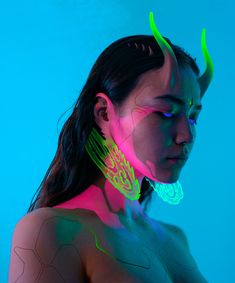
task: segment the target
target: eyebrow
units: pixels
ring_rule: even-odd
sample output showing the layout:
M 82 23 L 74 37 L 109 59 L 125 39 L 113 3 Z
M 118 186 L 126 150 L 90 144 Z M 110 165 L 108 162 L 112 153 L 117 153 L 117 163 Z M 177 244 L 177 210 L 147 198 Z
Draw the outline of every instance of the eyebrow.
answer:
M 183 106 L 185 106 L 185 102 L 182 100 L 181 99 L 169 94 L 167 94 L 163 96 L 158 96 L 153 98 L 156 99 L 165 99 L 177 104 Z M 195 104 L 195 109 L 200 110 L 202 109 L 202 104 L 197 104 L 196 106 Z

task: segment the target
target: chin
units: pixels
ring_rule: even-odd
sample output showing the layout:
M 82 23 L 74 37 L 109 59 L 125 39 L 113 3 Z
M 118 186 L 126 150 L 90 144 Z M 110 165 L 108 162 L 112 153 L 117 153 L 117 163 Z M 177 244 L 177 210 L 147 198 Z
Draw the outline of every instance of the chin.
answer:
M 176 183 L 178 180 L 178 178 L 174 178 L 174 179 L 163 181 L 161 182 L 169 184 Z
M 156 182 L 166 183 L 168 184 L 177 182 L 179 178 L 180 174 L 178 173 L 173 174 L 168 173 L 167 175 L 165 174 L 161 174 L 161 175 L 156 173 L 155 175 L 150 177 L 146 176 L 148 178 L 151 180 L 155 181 Z
M 165 182 L 163 179 L 163 182 L 170 183 L 174 183 L 178 181 L 180 176 L 180 173 L 176 173 L 178 174 L 175 174 L 171 176 L 169 176 L 169 177 L 165 179 Z

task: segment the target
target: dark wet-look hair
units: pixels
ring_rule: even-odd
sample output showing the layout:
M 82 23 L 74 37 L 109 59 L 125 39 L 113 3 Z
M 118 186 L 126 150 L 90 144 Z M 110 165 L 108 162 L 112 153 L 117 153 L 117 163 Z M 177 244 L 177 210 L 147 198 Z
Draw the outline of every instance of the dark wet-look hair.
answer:
M 121 38 L 111 44 L 100 54 L 92 68 L 79 96 L 73 105 L 72 113 L 65 122 L 59 135 L 58 146 L 54 157 L 46 173 L 31 202 L 27 212 L 33 211 L 34 209 L 42 207 L 51 207 L 70 199 L 80 194 L 88 188 L 102 173 L 100 169 L 96 166 L 89 156 L 85 149 L 85 145 L 88 137 L 94 126 L 104 138 L 101 130 L 95 122 L 93 111 L 97 101 L 96 94 L 100 92 L 105 93 L 116 107 L 119 107 L 125 100 L 137 84 L 140 75 L 152 69 L 157 69 L 163 66 L 164 61 L 164 57 L 161 49 L 153 36 L 149 35 L 136 35 Z M 199 69 L 194 59 L 180 47 L 175 45 L 167 38 L 163 37 L 170 45 L 173 50 L 179 65 L 189 65 L 197 76 L 199 76 Z M 140 204 L 145 203 L 144 211 L 146 211 L 148 203 L 151 199 L 153 190 L 144 176 L 141 186 L 141 195 L 139 199 Z

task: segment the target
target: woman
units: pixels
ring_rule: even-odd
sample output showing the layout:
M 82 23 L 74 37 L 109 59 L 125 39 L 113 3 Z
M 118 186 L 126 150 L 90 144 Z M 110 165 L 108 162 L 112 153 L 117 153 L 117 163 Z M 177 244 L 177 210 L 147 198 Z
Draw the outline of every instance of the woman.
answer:
M 199 77 L 199 69 L 194 59 L 184 51 L 158 32 L 153 20 L 153 14 L 150 12 L 150 25 L 154 36 L 142 35 L 121 38 L 104 50 L 95 63 L 71 114 L 60 133 L 57 152 L 39 188 L 36 200 L 32 203 L 26 215 L 18 223 L 13 234 L 9 282 L 92 282 L 97 283 L 136 282 L 206 282 L 190 252 L 186 236 L 179 227 L 152 219 L 146 213 L 146 205 L 154 189 L 163 200 L 171 204 L 178 204 L 184 195 L 178 179 L 182 168 L 191 152 L 196 134 L 196 121 L 200 113 L 202 98 L 212 78 L 213 66 L 204 42 L 202 47 L 207 66 L 203 75 Z M 144 202 L 145 208 L 141 209 Z

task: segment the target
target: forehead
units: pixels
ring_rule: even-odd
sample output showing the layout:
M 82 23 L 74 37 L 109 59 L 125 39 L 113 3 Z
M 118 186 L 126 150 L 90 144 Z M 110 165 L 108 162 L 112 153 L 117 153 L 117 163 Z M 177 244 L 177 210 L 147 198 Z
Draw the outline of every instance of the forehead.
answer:
M 180 77 L 180 81 L 177 88 L 173 91 L 168 87 L 170 86 L 162 87 L 164 84 L 164 74 L 162 74 L 161 69 L 154 69 L 147 72 L 141 75 L 137 85 L 130 94 L 130 102 L 134 103 L 138 106 L 152 105 L 161 102 L 165 102 L 178 104 L 183 106 L 184 103 L 189 105 L 189 107 L 192 102 L 194 106 L 195 105 L 201 104 L 200 93 L 200 87 L 197 81 L 197 77 L 189 66 L 179 67 Z M 170 96 L 176 99 L 169 99 Z M 182 103 L 178 102 L 182 100 Z M 164 97 L 164 99 L 161 98 Z

